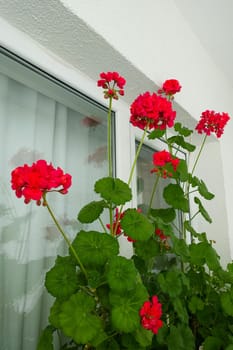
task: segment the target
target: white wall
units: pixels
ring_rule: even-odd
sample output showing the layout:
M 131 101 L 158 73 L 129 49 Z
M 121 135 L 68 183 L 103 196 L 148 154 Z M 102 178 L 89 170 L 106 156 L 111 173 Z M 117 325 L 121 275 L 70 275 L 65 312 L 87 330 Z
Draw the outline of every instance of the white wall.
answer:
M 175 77 L 180 81 L 183 87 L 182 93 L 177 96 L 176 100 L 184 110 L 188 111 L 191 117 L 187 117 L 188 124 L 198 119 L 201 112 L 206 109 L 212 109 L 227 112 L 233 116 L 232 87 L 227 79 L 213 62 L 191 30 L 186 20 L 180 13 L 175 0 L 147 0 L 143 2 L 139 0 L 119 0 L 115 2 L 110 2 L 106 0 L 51 0 L 45 1 L 30 0 L 30 7 L 27 0 L 0 0 L 1 27 L 0 42 L 41 67 L 52 72 L 84 92 L 88 92 L 94 97 L 101 100 L 100 92 L 94 92 L 94 83 L 99 72 L 115 69 L 122 73 L 127 79 L 127 94 L 122 105 L 125 112 L 117 114 L 128 121 L 126 114 L 126 106 L 142 91 L 154 89 L 162 83 L 167 78 Z M 209 153 L 197 170 L 206 177 L 217 190 L 218 194 L 213 208 L 218 223 L 211 229 L 219 242 L 222 257 L 226 261 L 230 259 L 230 251 L 233 258 L 233 236 L 232 232 L 233 220 L 231 199 L 233 194 L 232 180 L 233 176 L 233 165 L 231 157 L 233 124 L 231 121 L 221 141 L 216 141 L 209 143 L 208 148 Z M 124 170 L 128 165 L 127 159 L 119 157 L 119 176 L 124 176 Z M 118 145 L 119 154 L 124 155 L 124 142 Z M 129 137 L 128 131 L 121 129 L 123 139 Z M 224 193 L 223 181 L 227 189 Z M 223 232 L 218 234 L 221 227 Z M 210 188 L 214 193 L 215 188 Z

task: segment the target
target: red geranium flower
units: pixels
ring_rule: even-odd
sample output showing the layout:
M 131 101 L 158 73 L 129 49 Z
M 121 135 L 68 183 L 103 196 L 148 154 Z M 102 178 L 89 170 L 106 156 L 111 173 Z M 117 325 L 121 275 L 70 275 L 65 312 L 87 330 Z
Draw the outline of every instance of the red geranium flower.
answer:
M 209 136 L 211 133 L 215 133 L 218 138 L 220 138 L 224 131 L 224 128 L 228 121 L 229 121 L 230 117 L 227 113 L 218 113 L 214 111 L 207 110 L 203 112 L 202 113 L 201 118 L 197 125 L 195 129 L 201 134 L 204 133 Z
M 68 191 L 68 189 L 71 185 L 71 175 L 65 174 L 62 169 L 58 167 L 57 169 L 52 166 L 52 164 L 47 164 L 45 160 L 39 160 L 30 166 L 26 164 L 23 166 L 18 167 L 12 171 L 11 176 L 11 186 L 14 191 L 15 189 L 16 196 L 19 198 L 24 197 L 26 205 L 32 200 L 36 200 L 38 205 L 42 204 L 40 203 L 41 199 L 44 193 L 55 189 L 62 194 L 66 194 Z
M 176 112 L 172 110 L 172 103 L 165 98 L 160 96 L 155 93 L 146 92 L 138 96 L 131 105 L 130 110 L 131 114 L 130 118 L 130 122 L 135 126 L 139 127 L 140 129 L 144 129 L 147 127 L 150 129 L 160 129 L 162 130 L 167 128 L 165 127 L 171 127 L 174 125 L 174 121 L 176 116 Z
M 181 86 L 178 80 L 174 79 L 170 79 L 168 80 L 167 80 L 163 83 L 162 88 L 158 90 L 159 95 L 164 93 L 165 95 L 172 96 L 181 90 Z
M 162 230 L 158 228 L 155 230 L 155 234 L 163 241 L 167 239 L 167 237 L 168 236 L 164 235 L 163 230 Z
M 159 174 L 164 178 L 168 177 L 166 176 L 172 177 L 172 173 L 171 173 L 165 168 L 167 164 L 171 164 L 174 171 L 176 171 L 179 164 L 179 158 L 174 158 L 168 151 L 164 150 L 163 151 L 155 152 L 153 155 L 153 163 L 155 166 L 155 168 L 151 170 L 152 173 L 155 172 L 158 174 Z
M 123 211 L 120 215 L 118 208 L 116 208 L 116 212 L 114 217 L 113 228 L 112 228 L 116 235 L 120 235 L 123 234 L 123 231 L 121 227 L 121 223 L 120 222 L 124 215 L 124 213 Z M 130 243 L 131 242 L 135 242 L 137 241 L 133 239 L 124 233 L 124 235 Z M 106 224 L 106 226 L 109 230 L 111 229 L 110 224 Z M 140 209 L 137 210 L 140 212 Z
M 159 333 L 158 332 L 159 328 L 161 328 L 163 324 L 162 320 L 160 320 L 160 318 L 162 314 L 162 306 L 159 302 L 157 296 L 153 296 L 151 302 L 149 301 L 144 302 L 144 303 L 139 313 L 141 317 L 141 323 L 144 328 L 148 330 L 150 330 L 155 334 Z
M 105 73 L 104 72 L 100 73 L 100 78 L 97 82 L 98 86 L 103 88 L 104 90 L 104 96 L 106 99 L 111 97 L 115 99 L 118 99 L 118 94 L 122 96 L 124 95 L 124 89 L 123 89 L 126 82 L 126 80 L 116 72 L 109 72 Z
M 112 228 L 116 235 L 120 235 L 122 233 L 122 229 L 120 225 L 120 221 L 122 218 L 124 214 L 124 213 L 119 214 L 119 212 L 118 208 L 116 208 L 116 212 L 114 217 L 115 219 L 113 223 L 113 228 Z M 106 224 L 106 226 L 109 230 L 111 229 L 110 224 Z

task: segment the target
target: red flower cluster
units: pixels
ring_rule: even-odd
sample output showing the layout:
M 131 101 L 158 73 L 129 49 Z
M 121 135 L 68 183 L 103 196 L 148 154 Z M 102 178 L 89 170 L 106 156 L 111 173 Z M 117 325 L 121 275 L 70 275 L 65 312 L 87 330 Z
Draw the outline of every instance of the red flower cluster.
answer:
M 158 228 L 155 230 L 155 234 L 163 241 L 167 239 L 167 237 L 168 236 L 164 235 L 163 230 L 162 230 Z
M 176 171 L 180 160 L 177 158 L 173 158 L 171 154 L 168 151 L 164 150 L 162 151 L 153 153 L 153 163 L 155 166 L 155 168 L 151 170 L 152 173 L 155 172 L 164 178 L 171 177 L 172 177 L 172 173 L 168 171 L 168 170 L 164 168 L 167 164 L 171 164 L 174 171 Z
M 176 116 L 176 112 L 172 110 L 172 105 L 170 101 L 163 97 L 158 95 L 155 93 L 146 92 L 138 96 L 131 105 L 130 110 L 131 114 L 130 118 L 130 122 L 135 126 L 139 128 L 144 130 L 146 127 L 150 129 L 160 129 L 162 130 L 167 128 L 165 127 L 171 127 L 174 125 L 174 121 Z
M 224 113 L 218 113 L 214 111 L 207 110 L 203 112 L 202 113 L 201 118 L 195 129 L 201 134 L 204 133 L 209 136 L 211 133 L 215 133 L 218 138 L 220 138 L 224 131 L 224 128 L 230 118 L 228 114 L 223 112 Z
M 105 73 L 103 72 L 101 73 L 100 74 L 100 78 L 102 78 L 97 81 L 98 86 L 103 88 L 104 90 L 104 96 L 106 99 L 111 97 L 115 99 L 118 99 L 118 94 L 122 96 L 124 95 L 124 89 L 123 89 L 126 82 L 126 80 L 116 72 L 109 72 Z M 117 85 L 118 89 L 115 89 Z
M 120 224 L 120 220 L 123 218 L 124 214 L 124 212 L 120 214 L 118 208 L 116 208 L 116 212 L 114 217 L 115 219 L 113 223 L 113 228 L 112 228 L 116 235 L 120 235 L 123 234 L 123 231 Z M 134 240 L 130 237 L 125 234 L 123 235 L 128 238 L 126 239 L 130 242 L 135 242 L 135 240 Z M 111 229 L 110 224 L 106 224 L 106 226 L 109 230 Z
M 51 164 L 47 164 L 45 160 L 39 160 L 30 166 L 26 164 L 23 166 L 18 167 L 12 171 L 11 176 L 11 186 L 14 191 L 15 189 L 16 196 L 19 198 L 24 197 L 26 205 L 32 200 L 36 200 L 38 205 L 42 204 L 41 203 L 41 199 L 44 193 L 56 188 L 59 193 L 66 194 L 68 191 L 68 189 L 71 185 L 71 175 L 67 174 L 64 174 L 63 170 L 60 168 L 55 169 Z
M 151 302 L 149 301 L 144 302 L 143 306 L 140 310 L 141 322 L 142 325 L 145 329 L 150 330 L 155 334 L 157 334 L 159 329 L 160 328 L 161 328 L 163 324 L 162 320 L 160 320 L 160 318 L 162 314 L 162 306 L 159 302 L 157 296 L 153 296 Z
M 171 79 L 167 80 L 163 83 L 162 88 L 158 90 L 159 95 L 160 94 L 164 94 L 168 96 L 172 96 L 181 90 L 181 86 L 178 80 L 174 79 Z

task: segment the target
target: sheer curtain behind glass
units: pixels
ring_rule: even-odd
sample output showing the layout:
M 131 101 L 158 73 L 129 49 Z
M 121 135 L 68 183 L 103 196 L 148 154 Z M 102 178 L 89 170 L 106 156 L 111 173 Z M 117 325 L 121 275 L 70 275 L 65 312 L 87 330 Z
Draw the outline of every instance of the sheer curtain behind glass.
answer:
M 58 218 L 71 239 L 80 228 L 76 220 L 78 210 L 89 201 L 93 199 L 93 186 L 96 179 L 107 175 L 106 146 L 106 111 L 85 101 L 77 104 L 76 108 L 70 108 L 68 96 L 66 105 L 51 97 L 51 91 L 44 94 L 4 74 L 0 73 L 0 204 L 0 277 L 1 281 L 0 294 L 0 350 L 35 350 L 39 333 L 47 322 L 48 311 L 51 300 L 43 286 L 45 274 L 54 261 L 56 255 L 65 253 L 67 249 L 49 216 L 45 207 L 38 207 L 33 203 L 25 206 L 23 199 L 17 199 L 10 187 L 10 173 L 15 167 L 41 159 L 52 162 L 55 166 L 59 166 L 72 175 L 73 183 L 68 195 L 64 196 L 56 193 L 49 194 L 48 199 Z M 72 105 L 74 99 L 71 95 Z
M 137 203 L 138 207 L 142 209 L 147 214 L 147 210 L 150 200 L 153 187 L 156 180 L 156 174 L 150 172 L 154 168 L 153 161 L 153 155 L 156 150 L 148 146 L 143 145 L 137 162 Z M 156 209 L 163 208 L 167 208 L 168 206 L 163 197 L 164 188 L 173 181 L 169 178 L 161 178 L 158 183 L 152 204 L 152 208 Z M 180 226 L 180 214 L 178 210 L 177 213 L 173 228 L 175 232 L 179 235 L 178 230 Z M 139 145 L 136 141 L 136 147 Z
M 139 207 L 143 208 L 149 204 L 151 196 L 151 192 L 153 188 L 156 176 L 154 173 L 150 173 L 153 168 L 153 154 L 156 150 L 143 144 L 137 163 L 137 202 Z M 167 206 L 163 198 L 163 189 L 169 184 L 170 180 L 168 179 L 162 179 L 157 187 L 155 196 L 154 197 L 152 205 L 153 208 L 165 207 Z M 136 145 L 137 147 L 137 142 Z

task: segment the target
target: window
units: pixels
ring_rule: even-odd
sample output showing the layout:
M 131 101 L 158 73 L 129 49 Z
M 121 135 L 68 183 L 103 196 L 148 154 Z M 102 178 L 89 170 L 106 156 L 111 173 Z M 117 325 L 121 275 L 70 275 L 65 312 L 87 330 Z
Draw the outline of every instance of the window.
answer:
M 1 135 L 0 166 L 0 212 L 1 216 L 0 231 L 0 277 L 1 281 L 0 296 L 0 348 L 10 350 L 30 350 L 35 349 L 40 331 L 47 323 L 48 311 L 51 300 L 43 286 L 45 273 L 53 263 L 56 255 L 65 253 L 66 249 L 46 210 L 42 207 L 38 207 L 33 203 L 25 206 L 23 199 L 17 199 L 10 187 L 10 173 L 16 167 L 25 163 L 31 164 L 34 160 L 43 159 L 63 168 L 65 172 L 70 173 L 73 179 L 73 184 L 67 196 L 49 194 L 48 199 L 57 216 L 71 239 L 81 226 L 75 219 L 80 208 L 89 201 L 93 200 L 93 186 L 96 179 L 107 175 L 107 111 L 104 107 L 51 76 L 41 71 L 7 51 L 2 50 L 0 56 L 0 131 Z
M 142 209 L 143 212 L 147 213 L 148 204 L 150 203 L 151 196 L 151 192 L 153 188 L 155 181 L 155 175 L 150 173 L 153 168 L 153 156 L 154 152 L 161 150 L 165 148 L 163 141 L 157 141 L 154 147 L 150 141 L 142 146 L 137 162 L 137 206 Z M 168 206 L 163 197 L 163 189 L 173 181 L 170 177 L 165 179 L 160 179 L 153 199 L 151 207 L 156 209 L 163 208 L 167 208 Z M 179 233 L 178 231 L 181 226 L 181 214 L 178 210 L 174 224 L 174 229 L 179 237 Z M 181 159 L 186 156 L 180 150 L 178 155 Z M 136 149 L 138 146 L 140 142 L 136 141 Z
M 153 154 L 156 150 L 146 145 L 143 145 L 137 162 L 137 200 L 138 206 L 142 208 L 149 204 L 151 196 L 151 192 L 154 185 L 155 177 L 151 172 L 153 166 L 153 162 L 152 160 Z M 163 190 L 170 182 L 170 178 L 161 180 L 157 188 L 156 193 L 153 199 L 152 206 L 154 208 L 158 207 L 162 208 L 167 206 L 163 198 Z M 136 145 L 137 147 L 137 142 Z

